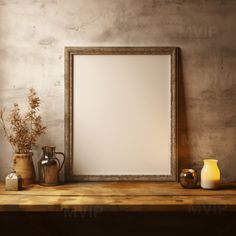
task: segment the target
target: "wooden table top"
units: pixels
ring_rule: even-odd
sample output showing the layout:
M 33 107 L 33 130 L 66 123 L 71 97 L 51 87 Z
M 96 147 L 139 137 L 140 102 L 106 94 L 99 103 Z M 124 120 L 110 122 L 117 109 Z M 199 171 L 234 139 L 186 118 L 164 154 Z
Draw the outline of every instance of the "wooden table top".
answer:
M 80 183 L 67 183 L 59 186 L 49 187 L 45 187 L 35 184 L 28 188 L 21 191 L 5 191 L 4 183 L 0 183 L 0 211 L 11 211 L 15 212 L 20 211 L 38 211 L 42 212 L 49 211 L 93 211 L 102 212 L 109 211 L 114 212 L 125 211 L 129 212 L 138 211 L 153 211 L 157 212 L 168 211 L 200 211 L 205 209 L 212 210 L 236 211 L 236 183 L 229 186 L 223 185 L 220 190 L 204 190 L 199 188 L 195 189 L 183 189 L 179 183 L 137 182 L 84 182 Z

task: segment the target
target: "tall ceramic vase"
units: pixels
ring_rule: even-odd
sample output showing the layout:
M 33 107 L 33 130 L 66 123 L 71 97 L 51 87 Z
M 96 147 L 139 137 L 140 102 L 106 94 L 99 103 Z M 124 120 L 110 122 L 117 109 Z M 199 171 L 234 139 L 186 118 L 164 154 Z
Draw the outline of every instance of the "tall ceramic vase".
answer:
M 23 182 L 21 183 L 26 186 L 31 184 L 35 182 L 35 171 L 32 158 L 33 154 L 33 153 L 30 152 L 30 153 L 21 154 L 15 153 L 13 157 L 13 167 L 16 172 L 21 175 Z

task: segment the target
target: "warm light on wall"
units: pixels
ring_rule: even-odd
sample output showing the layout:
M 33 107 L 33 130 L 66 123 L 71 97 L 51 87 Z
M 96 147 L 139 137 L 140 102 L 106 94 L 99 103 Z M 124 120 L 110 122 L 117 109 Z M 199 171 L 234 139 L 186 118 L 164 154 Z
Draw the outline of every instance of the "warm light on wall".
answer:
M 220 182 L 220 171 L 217 164 L 218 162 L 218 160 L 212 159 L 205 159 L 204 161 L 204 165 L 201 172 L 201 187 L 205 189 L 215 189 L 219 188 Z

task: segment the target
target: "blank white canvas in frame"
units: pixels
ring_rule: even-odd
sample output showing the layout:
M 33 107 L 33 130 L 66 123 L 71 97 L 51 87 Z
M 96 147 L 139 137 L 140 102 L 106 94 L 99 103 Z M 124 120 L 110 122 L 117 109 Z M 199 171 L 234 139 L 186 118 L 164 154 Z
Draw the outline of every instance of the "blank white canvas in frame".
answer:
M 73 64 L 73 175 L 171 175 L 171 157 L 170 146 L 171 142 L 170 113 L 170 84 L 171 59 L 170 55 L 74 55 Z

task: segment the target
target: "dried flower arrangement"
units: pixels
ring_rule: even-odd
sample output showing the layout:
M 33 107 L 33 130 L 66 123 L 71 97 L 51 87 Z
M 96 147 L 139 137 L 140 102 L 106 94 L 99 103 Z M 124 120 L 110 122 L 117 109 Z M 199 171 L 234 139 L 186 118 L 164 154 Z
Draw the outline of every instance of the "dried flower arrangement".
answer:
M 9 122 L 9 126 L 6 126 L 4 117 L 4 113 L 1 109 L 0 114 L 0 120 L 5 136 L 11 145 L 15 153 L 20 153 L 22 154 L 31 152 L 32 146 L 36 144 L 37 139 L 46 131 L 46 126 L 43 126 L 41 117 L 38 113 L 40 104 L 40 99 L 37 95 L 36 91 L 32 87 L 29 91 L 28 100 L 29 108 L 25 115 L 22 115 L 18 104 L 16 102 L 10 112 L 9 117 L 7 120 Z

